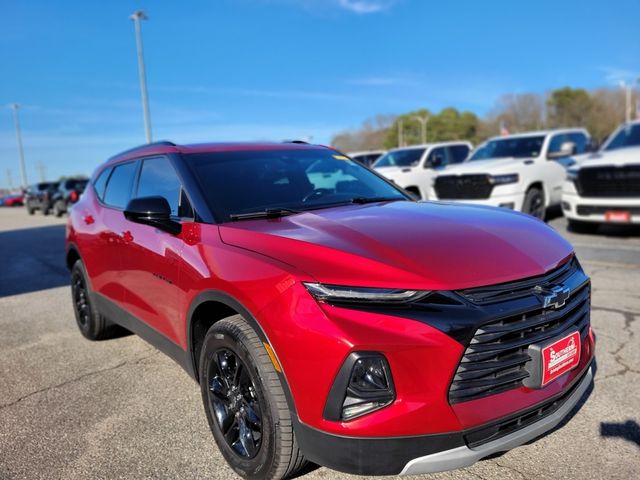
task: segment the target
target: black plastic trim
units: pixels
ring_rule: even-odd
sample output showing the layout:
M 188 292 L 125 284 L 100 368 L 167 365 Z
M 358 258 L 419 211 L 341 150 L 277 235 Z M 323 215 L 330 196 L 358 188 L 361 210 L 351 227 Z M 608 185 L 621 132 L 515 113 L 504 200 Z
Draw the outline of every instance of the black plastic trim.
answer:
M 192 363 L 190 362 L 189 353 L 184 350 L 165 336 L 149 326 L 106 297 L 94 291 L 90 291 L 91 300 L 101 314 L 103 315 L 111 322 L 119 325 L 134 333 L 171 358 L 193 377 Z
M 358 394 L 358 398 L 374 400 L 383 399 L 388 402 L 385 406 L 389 405 L 395 401 L 395 389 L 389 364 L 384 355 L 378 352 L 362 352 L 352 352 L 343 363 L 333 383 L 327 399 L 323 413 L 323 417 L 328 420 L 335 421 L 342 421 L 342 414 L 343 404 L 348 391 L 352 372 L 355 364 L 359 359 L 370 358 L 382 359 L 385 366 L 385 372 L 389 385 L 389 390 L 363 395 Z M 374 410 L 366 413 L 372 413 Z M 352 419 L 361 417 L 359 416 Z
M 422 456 L 463 446 L 465 445 L 462 432 L 418 436 L 396 437 L 350 437 L 335 435 L 320 431 L 302 423 L 296 416 L 293 420 L 296 439 L 300 448 L 308 460 L 334 470 L 352 474 L 367 475 L 394 475 L 399 474 L 410 460 Z

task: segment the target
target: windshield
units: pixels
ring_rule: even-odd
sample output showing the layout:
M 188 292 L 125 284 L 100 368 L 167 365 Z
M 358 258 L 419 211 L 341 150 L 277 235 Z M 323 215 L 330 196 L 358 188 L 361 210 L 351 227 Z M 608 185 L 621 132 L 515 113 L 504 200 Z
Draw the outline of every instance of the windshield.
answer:
M 329 207 L 369 198 L 381 198 L 399 200 L 407 200 L 406 196 L 395 187 L 357 163 L 328 149 L 238 151 L 190 154 L 184 156 L 186 161 L 193 167 L 207 202 L 218 220 L 224 222 L 230 221 L 230 215 L 263 211 L 267 209 L 285 208 L 300 211 Z
M 414 166 L 418 164 L 425 151 L 424 147 L 423 148 L 407 149 L 392 151 L 387 153 L 378 160 L 373 166 L 374 168 L 396 166 L 403 167 Z
M 517 158 L 536 157 L 540 154 L 545 136 L 533 136 L 531 137 L 515 137 L 491 140 L 477 149 L 470 158 L 469 161 L 513 157 Z
M 640 124 L 635 124 L 623 126 L 607 144 L 604 149 L 605 151 L 629 147 L 640 146 Z

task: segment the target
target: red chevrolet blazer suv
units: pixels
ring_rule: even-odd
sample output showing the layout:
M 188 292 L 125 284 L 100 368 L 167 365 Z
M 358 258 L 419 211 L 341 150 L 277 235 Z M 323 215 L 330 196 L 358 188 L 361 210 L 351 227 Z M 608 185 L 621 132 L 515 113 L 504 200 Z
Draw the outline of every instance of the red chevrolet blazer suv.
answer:
M 460 468 L 535 439 L 560 424 L 592 389 L 595 338 L 590 326 L 590 282 L 569 244 L 544 223 L 524 214 L 489 207 L 415 201 L 395 185 L 331 148 L 297 142 L 282 143 L 177 145 L 161 141 L 121 153 L 99 166 L 80 200 L 71 209 L 66 238 L 66 261 L 71 273 L 73 303 L 78 329 L 90 340 L 105 339 L 124 329 L 134 332 L 173 358 L 199 383 L 209 427 L 223 456 L 239 475 L 251 479 L 287 478 L 300 473 L 309 462 L 356 474 L 415 474 Z

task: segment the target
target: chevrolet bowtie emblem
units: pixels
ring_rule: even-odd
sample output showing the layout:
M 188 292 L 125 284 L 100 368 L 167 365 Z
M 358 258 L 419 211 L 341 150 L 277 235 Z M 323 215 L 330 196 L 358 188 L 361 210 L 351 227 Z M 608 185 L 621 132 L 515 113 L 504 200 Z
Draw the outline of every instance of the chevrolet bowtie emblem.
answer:
M 548 288 L 540 286 L 535 286 L 534 291 L 539 298 L 541 298 L 543 304 L 543 308 L 559 308 L 565 305 L 571 294 L 571 289 L 562 285 L 558 285 Z

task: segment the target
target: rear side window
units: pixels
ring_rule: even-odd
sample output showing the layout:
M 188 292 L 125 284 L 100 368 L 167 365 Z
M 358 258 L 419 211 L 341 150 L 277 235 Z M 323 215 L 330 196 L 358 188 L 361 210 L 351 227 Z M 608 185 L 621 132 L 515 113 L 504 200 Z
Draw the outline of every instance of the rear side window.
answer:
M 454 145 L 448 147 L 449 153 L 449 164 L 455 164 L 462 163 L 467 157 L 469 153 L 470 149 L 467 145 Z
M 96 192 L 97 197 L 101 200 L 103 200 L 107 181 L 112 170 L 111 168 L 106 168 L 108 169 L 103 170 L 95 181 L 94 184 L 94 188 Z
M 183 194 L 180 181 L 169 159 L 165 157 L 149 159 L 143 161 L 138 186 L 136 197 L 159 196 L 164 197 L 169 203 L 171 210 L 171 215 L 182 217 L 191 217 L 191 210 L 186 199 L 186 195 Z
M 444 147 L 437 147 L 432 150 L 429 154 L 425 168 L 431 168 L 429 167 L 438 168 L 443 167 L 447 165 L 449 161 L 447 154 L 447 149 Z
M 107 205 L 121 209 L 125 208 L 130 198 L 133 180 L 136 170 L 136 161 L 115 166 L 108 180 L 103 200 Z

